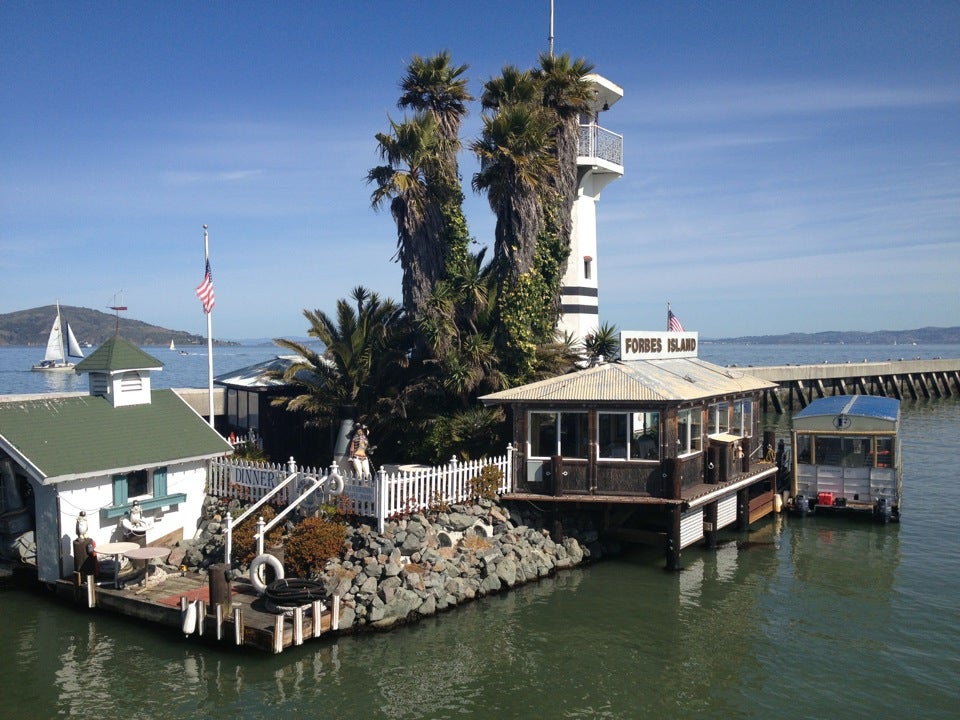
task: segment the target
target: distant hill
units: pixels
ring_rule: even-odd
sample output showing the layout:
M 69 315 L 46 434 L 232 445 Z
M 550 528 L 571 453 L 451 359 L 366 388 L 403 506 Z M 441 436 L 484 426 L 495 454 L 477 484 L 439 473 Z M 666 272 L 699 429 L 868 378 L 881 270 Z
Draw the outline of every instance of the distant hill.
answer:
M 51 305 L 0 315 L 0 346 L 41 346 L 45 345 L 56 314 L 56 305 Z M 96 347 L 117 332 L 117 315 L 86 308 L 61 305 L 61 313 L 64 321 L 70 325 L 79 342 Z M 199 335 L 160 327 L 137 320 L 121 317 L 119 321 L 119 334 L 137 345 L 146 346 L 166 346 L 172 340 L 179 346 L 206 345 L 206 337 Z M 238 343 L 215 341 L 219 345 L 234 345 Z
M 816 344 L 876 344 L 880 345 L 905 344 L 960 344 L 960 327 L 939 328 L 934 326 L 910 330 L 862 332 L 858 331 L 827 331 L 815 333 L 791 333 L 779 335 L 745 336 L 730 338 L 711 339 L 712 342 L 723 343 L 781 345 Z

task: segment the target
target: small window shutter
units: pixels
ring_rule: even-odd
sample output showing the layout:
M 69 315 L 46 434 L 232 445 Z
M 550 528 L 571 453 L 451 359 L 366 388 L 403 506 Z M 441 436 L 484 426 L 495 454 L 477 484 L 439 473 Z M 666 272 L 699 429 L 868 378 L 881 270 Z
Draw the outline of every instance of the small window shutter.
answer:
M 167 472 L 166 468 L 161 468 L 153 470 L 153 496 L 159 498 L 167 495 Z
M 113 506 L 119 506 L 127 503 L 128 499 L 128 492 L 127 479 L 125 475 L 115 475 L 113 478 Z

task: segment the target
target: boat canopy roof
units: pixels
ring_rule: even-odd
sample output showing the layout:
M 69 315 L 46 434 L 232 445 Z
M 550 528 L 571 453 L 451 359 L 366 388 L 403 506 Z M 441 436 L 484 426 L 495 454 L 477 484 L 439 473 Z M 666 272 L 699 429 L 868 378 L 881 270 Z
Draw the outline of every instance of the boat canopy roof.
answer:
M 879 429 L 895 427 L 899 420 L 900 401 L 892 398 L 864 395 L 840 395 L 816 399 L 805 408 L 794 415 L 794 427 L 798 429 L 817 429 L 832 428 L 836 430 Z

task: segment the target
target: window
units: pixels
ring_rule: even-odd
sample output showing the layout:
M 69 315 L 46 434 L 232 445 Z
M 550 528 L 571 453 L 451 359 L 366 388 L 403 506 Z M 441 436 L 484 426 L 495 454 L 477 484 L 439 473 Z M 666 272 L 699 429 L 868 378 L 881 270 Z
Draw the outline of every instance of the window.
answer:
M 730 432 L 741 437 L 748 437 L 752 436 L 753 413 L 753 404 L 752 400 L 743 399 L 745 400 L 738 400 L 733 403 L 733 420 Z
M 151 496 L 159 498 L 167 495 L 166 468 L 158 468 L 151 471 L 144 469 L 130 472 L 125 475 L 114 475 L 113 480 L 113 502 L 115 506 L 124 505 L 136 498 L 142 498 Z
M 259 430 L 259 395 L 254 392 L 239 390 L 232 388 L 228 388 L 226 394 L 226 409 L 227 421 L 229 426 L 240 431 Z
M 708 411 L 708 432 L 711 434 L 728 433 L 730 428 L 729 417 L 729 403 L 723 402 L 710 405 Z
M 599 412 L 597 416 L 598 442 L 598 458 L 603 459 L 660 460 L 660 413 L 655 411 L 629 413 L 609 413 Z
M 584 279 L 591 279 L 592 271 L 592 257 L 588 256 L 584 256 Z
M 702 441 L 702 423 L 701 410 L 697 408 L 678 411 L 678 456 L 700 452 Z
M 530 457 L 550 457 L 558 455 L 568 458 L 588 458 L 588 416 L 586 412 L 530 412 L 529 417 L 529 435 Z

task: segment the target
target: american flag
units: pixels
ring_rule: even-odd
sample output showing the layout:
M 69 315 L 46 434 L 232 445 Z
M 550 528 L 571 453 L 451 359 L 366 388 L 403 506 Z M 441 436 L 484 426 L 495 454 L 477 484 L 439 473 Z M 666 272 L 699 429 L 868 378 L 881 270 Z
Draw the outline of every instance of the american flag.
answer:
M 204 312 L 209 314 L 213 308 L 215 303 L 214 290 L 209 260 L 206 263 L 205 274 L 202 282 L 196 289 L 196 293 L 202 304 Z
M 678 318 L 668 308 L 668 318 L 667 327 L 668 331 L 673 332 L 684 332 L 684 328 Z

